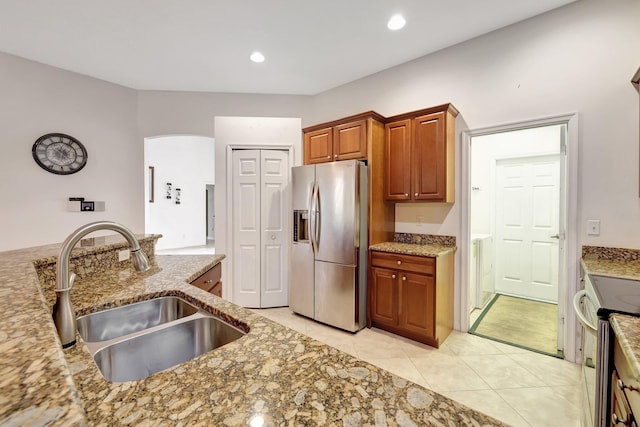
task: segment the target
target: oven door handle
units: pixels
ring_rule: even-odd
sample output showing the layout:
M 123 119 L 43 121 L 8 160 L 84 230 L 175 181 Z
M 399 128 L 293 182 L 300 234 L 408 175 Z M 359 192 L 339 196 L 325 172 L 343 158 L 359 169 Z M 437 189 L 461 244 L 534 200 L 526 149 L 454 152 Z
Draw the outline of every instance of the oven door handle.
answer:
M 585 329 L 597 337 L 597 328 L 589 322 L 589 321 L 585 316 L 581 309 L 580 305 L 583 298 L 589 298 L 586 290 L 581 290 L 574 295 L 573 304 L 575 313 L 579 321 Z

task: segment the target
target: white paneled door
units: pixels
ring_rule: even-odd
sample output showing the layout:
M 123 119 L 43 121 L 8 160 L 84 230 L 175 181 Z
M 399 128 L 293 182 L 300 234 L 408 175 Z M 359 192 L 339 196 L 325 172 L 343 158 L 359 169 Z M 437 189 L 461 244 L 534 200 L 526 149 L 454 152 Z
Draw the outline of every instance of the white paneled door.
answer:
M 233 227 L 232 263 L 233 273 L 233 301 L 241 306 L 259 308 L 283 306 L 288 305 L 287 274 L 288 270 L 287 211 L 287 187 L 289 180 L 288 152 L 273 150 L 234 150 L 232 155 L 233 173 L 232 193 Z
M 559 212 L 559 155 L 551 155 L 503 160 L 498 160 L 496 170 L 496 292 L 551 302 L 558 302 Z

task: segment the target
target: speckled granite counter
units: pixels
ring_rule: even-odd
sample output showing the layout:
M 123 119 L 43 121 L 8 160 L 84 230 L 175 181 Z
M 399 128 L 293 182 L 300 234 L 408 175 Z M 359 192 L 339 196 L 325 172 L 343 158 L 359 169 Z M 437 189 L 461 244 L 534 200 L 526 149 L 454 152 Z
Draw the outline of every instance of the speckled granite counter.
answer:
M 634 377 L 640 382 L 640 317 L 621 314 L 612 314 L 610 317 L 610 323 L 623 351 L 625 357 L 629 363 Z
M 243 338 L 185 363 L 142 380 L 122 383 L 110 383 L 103 379 L 83 343 L 62 351 L 50 317 L 49 298 L 40 291 L 32 259 L 47 257 L 36 249 L 0 253 L 1 324 L 0 328 L 0 385 L 2 392 L 0 403 L 0 424 L 19 425 L 35 419 L 46 420 L 48 425 L 203 425 L 245 426 L 256 415 L 264 418 L 264 425 L 409 426 L 443 425 L 452 426 L 500 426 L 504 424 L 437 394 L 203 291 L 187 283 L 220 261 L 220 257 L 202 256 L 157 256 L 150 271 L 138 274 L 126 267 L 78 280 L 70 294 L 79 314 L 163 295 L 180 296 L 250 332 Z
M 374 251 L 423 256 L 428 257 L 436 257 L 457 249 L 455 246 L 436 244 L 421 244 L 392 242 L 383 242 L 385 243 L 380 243 L 369 246 L 369 249 Z
M 640 261 L 601 260 L 601 259 L 583 259 L 581 261 L 585 272 L 589 274 L 600 275 L 623 278 L 636 280 L 640 280 Z
M 608 247 L 590 246 L 582 246 L 581 264 L 585 272 L 589 274 L 600 275 L 637 280 L 640 280 L 640 250 L 635 249 Z

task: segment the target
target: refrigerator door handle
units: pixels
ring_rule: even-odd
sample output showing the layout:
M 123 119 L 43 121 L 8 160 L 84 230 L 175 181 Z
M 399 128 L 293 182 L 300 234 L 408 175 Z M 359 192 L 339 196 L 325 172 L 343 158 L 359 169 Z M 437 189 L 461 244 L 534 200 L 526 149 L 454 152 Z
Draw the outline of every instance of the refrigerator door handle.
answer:
M 310 203 L 311 219 L 312 219 L 309 225 L 310 229 L 310 233 L 309 233 L 313 251 L 314 255 L 318 253 L 317 236 L 317 224 L 318 220 L 317 215 L 318 215 L 317 208 L 317 196 L 318 188 L 316 183 L 314 181 L 312 189 Z

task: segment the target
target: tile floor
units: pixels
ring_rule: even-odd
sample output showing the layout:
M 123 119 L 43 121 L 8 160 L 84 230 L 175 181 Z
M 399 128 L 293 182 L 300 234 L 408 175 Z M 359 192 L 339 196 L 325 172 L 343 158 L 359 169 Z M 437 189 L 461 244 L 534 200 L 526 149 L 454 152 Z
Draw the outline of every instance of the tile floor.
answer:
M 454 331 L 441 346 L 437 349 L 376 329 L 365 329 L 354 335 L 310 320 L 292 313 L 288 308 L 254 310 L 273 320 L 384 369 L 435 391 L 514 426 L 579 426 L 581 405 L 580 398 L 580 366 L 573 363 L 510 346 L 465 333 Z

